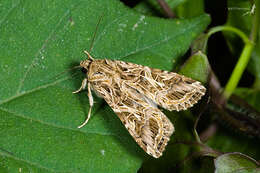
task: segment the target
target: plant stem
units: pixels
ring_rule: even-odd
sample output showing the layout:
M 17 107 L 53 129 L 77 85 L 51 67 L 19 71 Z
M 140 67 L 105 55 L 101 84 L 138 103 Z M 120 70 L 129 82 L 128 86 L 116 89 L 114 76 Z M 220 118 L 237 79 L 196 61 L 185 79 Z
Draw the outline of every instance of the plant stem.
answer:
M 239 37 L 240 35 L 241 39 L 245 42 L 245 44 L 249 42 L 250 42 L 250 41 L 247 36 L 244 32 L 234 27 L 230 26 L 219 26 L 211 28 L 207 34 L 208 37 L 217 32 L 222 31 L 230 31 L 236 33 Z
M 223 94 L 227 100 L 228 99 L 234 91 L 237 86 L 240 79 L 248 63 L 252 53 L 254 46 L 254 42 L 256 41 L 259 30 L 259 16 L 260 0 L 256 0 L 255 2 L 256 8 L 256 12 L 253 19 L 253 23 L 251 32 L 250 37 L 250 42 L 246 42 L 245 46 L 234 69 L 228 82 L 227 83 L 223 93 Z
M 167 16 L 167 17 L 171 18 L 175 18 L 175 15 L 167 3 L 167 2 L 164 1 L 166 0 L 157 0 L 157 1 L 166 14 Z
M 206 52 L 208 38 L 215 33 L 221 31 L 230 31 L 235 33 L 242 39 L 245 44 L 249 42 L 250 42 L 250 41 L 247 36 L 244 32 L 234 27 L 230 26 L 216 26 L 218 27 L 214 27 L 212 28 L 208 31 L 206 41 L 204 42 L 203 51 L 204 52 Z
M 224 90 L 223 94 L 227 100 L 229 98 L 237 86 L 238 83 L 247 65 L 251 55 L 254 45 L 251 43 L 247 43 L 243 49 L 243 50 L 236 65 L 226 86 Z
M 253 49 L 253 45 L 248 38 L 245 33 L 238 29 L 231 26 L 219 26 L 211 29 L 210 30 L 207 34 L 208 39 L 212 34 L 213 34 L 220 31 L 230 31 L 235 33 L 244 41 L 245 45 L 245 46 L 235 67 L 227 84 L 223 93 L 224 96 L 227 100 L 233 92 L 237 85 L 246 66 L 248 62 L 251 55 L 251 53 Z M 206 48 L 207 41 L 205 44 L 204 48 Z

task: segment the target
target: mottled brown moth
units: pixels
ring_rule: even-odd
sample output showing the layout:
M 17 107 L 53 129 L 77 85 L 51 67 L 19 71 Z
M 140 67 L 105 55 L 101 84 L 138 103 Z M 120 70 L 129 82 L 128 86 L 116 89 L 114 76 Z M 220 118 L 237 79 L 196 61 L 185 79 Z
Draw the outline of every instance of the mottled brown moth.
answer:
M 174 110 L 178 111 L 185 110 L 191 107 L 200 100 L 205 93 L 206 89 L 201 83 L 192 79 L 179 74 L 158 69 L 153 69 L 146 66 L 120 61 L 104 59 L 95 59 L 86 51 L 84 52 L 88 55 L 88 59 L 80 62 L 80 66 L 87 70 L 86 77 L 82 82 L 81 88 L 72 93 L 77 93 L 88 87 L 88 95 L 90 107 L 87 118 L 83 124 L 79 126 L 79 128 L 83 127 L 88 121 L 91 115 L 91 111 L 94 103 L 91 91 L 93 90 L 98 96 L 102 97 L 118 116 L 129 132 L 141 148 L 147 153 L 156 158 L 161 156 L 174 130 L 174 126 L 161 110 L 156 106 L 159 106 L 170 111 Z

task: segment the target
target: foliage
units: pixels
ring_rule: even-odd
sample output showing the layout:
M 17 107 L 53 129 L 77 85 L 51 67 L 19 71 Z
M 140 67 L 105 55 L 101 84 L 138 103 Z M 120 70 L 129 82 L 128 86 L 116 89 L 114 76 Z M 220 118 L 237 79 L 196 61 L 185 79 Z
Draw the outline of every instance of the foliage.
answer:
M 260 68 L 259 45 L 259 0 L 254 1 L 250 4 L 243 1 L 229 0 L 229 7 L 249 8 L 255 6 L 255 11 L 245 15 L 240 10 L 228 11 L 228 18 L 226 26 L 212 27 L 206 32 L 210 22 L 210 16 L 204 12 L 204 1 L 166 0 L 170 7 L 175 13 L 176 19 L 164 19 L 165 14 L 156 1 L 150 0 L 142 1 L 133 8 L 128 7 L 118 0 L 82 0 L 78 1 L 68 0 L 40 0 L 36 1 L 14 0 L 2 0 L 0 4 L 0 78 L 1 82 L 0 93 L 0 172 L 6 173 L 14 172 L 136 172 L 144 173 L 149 172 L 204 172 L 213 171 L 220 172 L 224 169 L 231 171 L 251 165 L 248 169 L 256 171 L 260 164 L 256 160 L 260 160 L 259 140 L 260 132 L 250 136 L 247 129 L 257 129 L 258 125 L 251 122 L 259 122 L 259 100 Z M 92 116 L 88 124 L 82 129 L 77 128 L 85 119 L 89 106 L 87 95 L 84 91 L 77 95 L 71 93 L 81 85 L 84 74 L 78 69 L 72 68 L 78 65 L 81 60 L 86 59 L 83 54 L 83 50 L 89 50 L 94 58 L 101 58 L 115 59 L 170 71 L 180 70 L 180 73 L 200 81 L 211 89 L 211 67 L 208 61 L 206 49 L 209 37 L 217 31 L 225 31 L 224 36 L 233 56 L 240 54 L 241 46 L 247 48 L 246 52 L 242 51 L 238 61 L 239 70 L 234 72 L 224 90 L 224 98 L 232 107 L 220 104 L 217 96 L 212 96 L 210 105 L 206 96 L 192 111 L 176 112 L 164 111 L 174 124 L 175 131 L 167 148 L 162 157 L 158 159 L 152 158 L 142 151 L 110 108 L 103 100 L 95 96 L 95 103 Z M 249 61 L 249 70 L 255 77 L 254 85 L 242 89 L 237 87 L 238 83 Z M 202 135 L 213 124 L 217 124 L 218 130 L 211 135 L 209 139 L 203 140 Z M 251 106 L 245 106 L 231 100 L 233 92 L 238 95 Z M 254 116 L 241 120 L 237 115 L 248 116 L 252 111 Z M 196 52 L 191 51 L 191 56 L 188 51 L 191 46 L 196 48 Z M 241 36 L 245 44 L 237 41 Z M 232 164 L 235 160 L 237 164 L 235 169 Z M 216 111 L 211 111 L 211 103 Z M 189 56 L 188 60 L 184 64 L 184 60 Z M 196 38 L 202 38 L 200 42 Z M 199 122 L 197 127 L 195 121 Z

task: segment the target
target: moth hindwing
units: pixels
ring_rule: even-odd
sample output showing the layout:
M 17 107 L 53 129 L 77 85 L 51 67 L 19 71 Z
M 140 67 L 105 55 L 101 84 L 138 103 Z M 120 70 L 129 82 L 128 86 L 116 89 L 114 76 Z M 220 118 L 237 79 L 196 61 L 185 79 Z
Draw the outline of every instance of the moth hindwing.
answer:
M 149 68 L 149 67 L 121 61 L 102 59 L 94 59 L 86 50 L 85 52 L 90 58 L 81 62 L 79 65 L 87 70 L 86 78 L 83 81 L 81 87 L 73 93 L 76 93 L 88 86 L 88 94 L 90 106 L 88 117 L 84 123 L 79 128 L 85 125 L 88 121 L 90 117 L 93 104 L 93 98 L 91 92 L 92 89 L 98 96 L 102 97 L 118 116 L 129 132 L 142 149 L 149 154 L 156 158 L 161 156 L 174 130 L 174 128 L 171 122 L 157 106 L 158 105 L 168 110 L 177 110 L 175 111 L 185 110 L 198 102 L 205 93 L 206 89 L 200 82 L 194 80 L 176 73 Z

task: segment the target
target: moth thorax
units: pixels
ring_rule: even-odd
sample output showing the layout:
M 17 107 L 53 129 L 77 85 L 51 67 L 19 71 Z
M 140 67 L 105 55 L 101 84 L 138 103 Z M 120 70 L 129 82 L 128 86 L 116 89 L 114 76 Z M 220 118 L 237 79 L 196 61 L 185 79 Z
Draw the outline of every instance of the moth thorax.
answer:
M 92 61 L 90 60 L 85 60 L 80 62 L 80 66 L 86 69 L 88 69 L 90 64 Z

